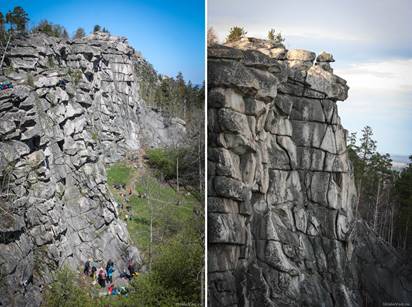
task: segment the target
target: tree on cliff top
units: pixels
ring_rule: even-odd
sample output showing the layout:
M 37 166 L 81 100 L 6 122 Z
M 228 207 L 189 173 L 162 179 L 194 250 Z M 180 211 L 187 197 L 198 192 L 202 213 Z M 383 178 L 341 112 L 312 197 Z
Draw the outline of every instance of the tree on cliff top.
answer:
M 75 39 L 79 39 L 84 37 L 85 36 L 85 32 L 83 28 L 78 28 L 75 33 L 74 38 Z
M 93 31 L 94 33 L 100 31 L 101 31 L 101 26 L 99 25 L 95 25 L 93 29 Z
M 213 27 L 209 27 L 207 33 L 207 46 L 210 46 L 218 43 L 217 38 L 217 36 Z
M 10 24 L 10 29 L 13 30 L 22 31 L 26 31 L 28 21 L 29 21 L 28 15 L 21 6 L 17 6 L 15 7 L 14 7 L 13 11 L 9 11 L 6 15 L 6 22 Z
M 248 33 L 241 27 L 235 26 L 231 28 L 228 35 L 226 39 L 226 43 L 233 42 L 235 42 L 239 40 L 244 37 Z
M 273 28 L 269 30 L 268 35 L 268 39 L 271 41 L 278 42 L 276 43 L 281 43 L 285 40 L 282 36 L 280 32 L 276 34 L 275 28 L 274 30 Z
M 57 37 L 66 38 L 68 37 L 66 29 L 62 26 L 57 24 L 53 24 L 46 20 L 42 20 L 39 24 L 32 28 L 31 32 L 41 32 L 46 34 L 50 36 Z

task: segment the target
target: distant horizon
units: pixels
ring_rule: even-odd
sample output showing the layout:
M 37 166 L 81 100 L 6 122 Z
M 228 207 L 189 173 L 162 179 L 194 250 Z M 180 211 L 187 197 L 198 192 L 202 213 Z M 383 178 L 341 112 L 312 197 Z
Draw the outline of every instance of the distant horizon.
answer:
M 381 153 L 395 152 L 407 156 L 412 155 L 412 139 L 409 132 L 412 128 L 412 32 L 408 31 L 412 14 L 412 1 L 403 0 L 376 2 L 371 0 L 359 1 L 354 0 L 338 1 L 317 0 L 316 4 L 294 0 L 288 2 L 257 0 L 251 2 L 244 0 L 238 0 L 234 6 L 234 0 L 208 0 L 208 27 L 214 27 L 220 41 L 225 38 L 231 27 L 236 26 L 242 27 L 248 32 L 247 36 L 265 38 L 272 27 L 283 35 L 287 49 L 303 49 L 314 51 L 318 54 L 323 51 L 332 53 L 336 62 L 332 63 L 334 73 L 347 81 L 349 88 L 348 99 L 337 104 L 343 127 L 351 132 L 356 132 L 359 139 L 361 129 L 368 125 L 374 132 L 373 138 L 377 141 L 377 150 Z
M 143 56 L 155 69 L 160 74 L 175 77 L 181 71 L 186 82 L 190 81 L 194 84 L 201 85 L 204 81 L 204 24 L 204 1 L 198 0 L 182 0 L 178 2 L 167 0 L 136 0 L 112 1 L 104 0 L 100 1 L 94 0 L 83 1 L 77 0 L 63 2 L 48 0 L 41 1 L 35 0 L 8 0 L 0 9 L 4 14 L 16 6 L 21 6 L 29 15 L 29 27 L 31 28 L 43 20 L 63 26 L 68 31 L 70 38 L 79 27 L 83 28 L 87 35 L 91 34 L 95 25 L 107 28 L 112 35 L 127 37 L 129 44 L 137 51 L 141 52 Z

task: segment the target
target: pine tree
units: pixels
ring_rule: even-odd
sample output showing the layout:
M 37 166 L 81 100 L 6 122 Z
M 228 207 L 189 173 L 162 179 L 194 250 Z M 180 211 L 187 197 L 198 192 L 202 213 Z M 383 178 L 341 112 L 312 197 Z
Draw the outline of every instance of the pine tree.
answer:
M 83 28 L 78 28 L 75 33 L 74 38 L 75 39 L 80 39 L 84 37 L 85 37 L 85 32 Z
M 235 26 L 231 28 L 228 35 L 226 39 L 226 43 L 235 42 L 239 40 L 244 37 L 247 33 L 242 27 Z
M 270 31 L 269 29 L 268 35 L 268 39 L 272 41 L 275 39 L 275 29 L 271 29 Z
M 69 39 L 69 35 L 66 29 L 64 29 L 62 34 L 62 38 L 67 39 Z
M 17 6 L 15 7 L 14 7 L 13 11 L 9 11 L 6 15 L 6 20 L 8 24 L 9 22 L 12 32 L 13 30 L 22 31 L 26 31 L 27 24 L 29 20 L 28 15 L 21 6 Z
M 94 33 L 100 31 L 101 31 L 101 26 L 99 25 L 95 25 L 93 29 L 93 31 Z

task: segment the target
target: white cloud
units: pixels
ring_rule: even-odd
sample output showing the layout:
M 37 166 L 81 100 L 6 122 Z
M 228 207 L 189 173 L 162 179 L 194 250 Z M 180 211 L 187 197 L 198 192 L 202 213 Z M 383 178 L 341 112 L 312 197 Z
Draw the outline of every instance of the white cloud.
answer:
M 353 89 L 367 89 L 381 91 L 386 91 L 407 92 L 412 91 L 412 59 L 398 59 L 396 60 L 387 60 L 378 62 L 362 63 L 353 64 L 347 68 L 336 69 L 335 73 L 347 80 L 349 85 Z

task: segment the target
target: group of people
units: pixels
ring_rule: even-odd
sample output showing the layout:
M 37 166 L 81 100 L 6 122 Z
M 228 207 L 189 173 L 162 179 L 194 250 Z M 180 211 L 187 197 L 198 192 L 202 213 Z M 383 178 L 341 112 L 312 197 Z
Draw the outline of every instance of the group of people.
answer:
M 103 288 L 106 287 L 106 283 L 112 283 L 113 279 L 113 273 L 115 270 L 113 261 L 111 260 L 108 261 L 105 270 L 102 266 L 101 268 L 97 269 L 97 264 L 91 259 L 89 259 L 89 260 L 85 262 L 84 270 L 84 274 L 93 278 L 93 280 L 96 280 L 99 285 Z
M 93 284 L 99 284 L 101 288 L 107 287 L 108 294 L 111 295 L 119 295 L 117 294 L 127 295 L 128 291 L 127 287 L 128 281 L 137 276 L 138 274 L 134 260 L 129 260 L 127 270 L 128 268 L 128 272 L 124 271 L 120 274 L 120 278 L 113 282 L 113 274 L 115 271 L 114 261 L 110 260 L 108 261 L 105 268 L 101 266 L 97 269 L 98 265 L 91 258 L 85 262 L 84 269 L 84 274 L 91 277 L 93 280 Z M 124 285 L 119 285 L 115 286 L 116 282 Z M 117 282 L 122 280 L 124 282 Z
M 9 93 L 13 88 L 13 84 L 11 82 L 7 81 L 5 82 L 0 82 L 0 97 L 4 96 L 2 95 L 5 94 L 3 95 L 8 95 Z
M 12 89 L 13 87 L 12 83 L 10 81 L 6 81 L 4 82 L 0 82 L 0 89 L 1 91 L 9 89 Z

